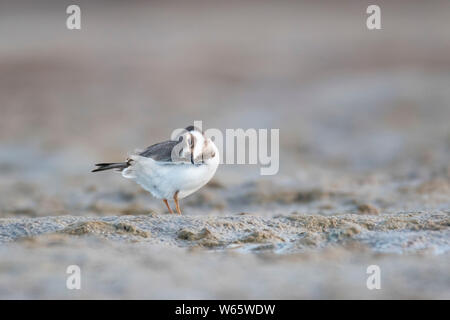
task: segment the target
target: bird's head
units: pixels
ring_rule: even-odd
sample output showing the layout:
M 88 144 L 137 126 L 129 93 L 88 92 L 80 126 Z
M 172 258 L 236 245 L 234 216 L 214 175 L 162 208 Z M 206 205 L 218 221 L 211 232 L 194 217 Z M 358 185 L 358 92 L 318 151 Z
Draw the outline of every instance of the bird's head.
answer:
M 218 150 L 214 143 L 213 143 L 211 139 L 205 136 L 204 132 L 193 126 L 188 126 L 180 136 L 179 141 L 182 147 L 181 153 L 187 161 L 187 158 L 193 164 L 207 164 L 212 161 L 216 161 L 219 157 Z

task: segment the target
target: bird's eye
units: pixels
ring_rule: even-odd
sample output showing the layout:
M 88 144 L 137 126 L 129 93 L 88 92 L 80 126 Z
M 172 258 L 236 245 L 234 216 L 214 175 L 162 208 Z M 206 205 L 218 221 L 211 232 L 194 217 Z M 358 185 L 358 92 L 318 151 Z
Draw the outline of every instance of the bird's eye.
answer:
M 214 158 L 215 156 L 215 152 L 212 152 L 211 157 Z

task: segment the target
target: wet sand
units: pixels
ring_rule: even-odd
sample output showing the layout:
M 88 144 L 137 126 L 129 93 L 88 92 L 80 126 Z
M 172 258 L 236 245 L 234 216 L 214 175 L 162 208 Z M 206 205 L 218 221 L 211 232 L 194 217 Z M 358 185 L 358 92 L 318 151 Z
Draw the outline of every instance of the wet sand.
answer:
M 450 248 L 450 219 L 447 213 L 368 216 L 354 215 L 328 216 L 312 215 L 296 215 L 267 218 L 243 215 L 219 217 L 215 216 L 139 216 L 77 217 L 69 216 L 28 219 L 2 219 L 0 231 L 2 244 L 0 268 L 12 276 L 1 278 L 0 294 L 4 297 L 13 298 L 241 298 L 355 298 L 449 298 L 448 255 L 443 254 Z M 82 271 L 82 291 L 68 290 L 64 287 L 64 266 L 79 265 Z M 374 264 L 380 266 L 382 273 L 382 289 L 370 291 L 366 287 L 367 267 Z

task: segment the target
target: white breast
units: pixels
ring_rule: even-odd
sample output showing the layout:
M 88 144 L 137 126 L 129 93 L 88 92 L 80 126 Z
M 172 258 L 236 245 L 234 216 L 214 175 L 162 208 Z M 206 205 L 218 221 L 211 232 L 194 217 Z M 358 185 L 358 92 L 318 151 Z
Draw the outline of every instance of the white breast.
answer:
M 199 165 L 194 165 L 190 163 L 178 163 L 158 162 L 152 159 L 135 155 L 130 157 L 133 161 L 131 166 L 122 171 L 122 176 L 134 180 L 146 190 L 150 192 L 154 197 L 162 199 L 171 199 L 178 190 L 178 198 L 181 199 L 191 194 L 199 189 L 207 183 L 214 175 L 219 164 L 219 157 L 217 153 L 215 158 L 209 159 L 206 163 Z

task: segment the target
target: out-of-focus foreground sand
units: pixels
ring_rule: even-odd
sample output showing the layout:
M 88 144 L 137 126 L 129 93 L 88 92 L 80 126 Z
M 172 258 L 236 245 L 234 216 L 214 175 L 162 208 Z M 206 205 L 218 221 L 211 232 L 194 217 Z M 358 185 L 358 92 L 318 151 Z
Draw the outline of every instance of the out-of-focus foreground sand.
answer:
M 314 2 L 274 1 L 236 1 L 220 4 L 196 1 L 169 4 L 165 2 L 79 2 L 82 10 L 82 31 L 70 31 L 65 28 L 66 4 L 58 1 L 22 2 L 0 5 L 0 129 L 0 298 L 450 298 L 450 20 L 449 1 L 378 1 L 382 9 L 382 31 L 368 31 L 365 26 L 367 1 Z M 164 205 L 131 182 L 114 173 L 90 174 L 94 162 L 121 161 L 129 152 L 168 138 L 173 129 L 192 124 L 194 120 L 202 120 L 205 128 L 280 128 L 280 170 L 277 175 L 260 177 L 258 165 L 222 165 L 211 184 L 181 202 L 184 216 L 166 215 Z M 66 290 L 67 265 L 80 265 L 82 272 L 82 290 Z M 382 290 L 366 289 L 366 267 L 373 264 L 381 266 Z

